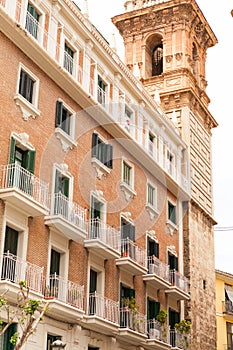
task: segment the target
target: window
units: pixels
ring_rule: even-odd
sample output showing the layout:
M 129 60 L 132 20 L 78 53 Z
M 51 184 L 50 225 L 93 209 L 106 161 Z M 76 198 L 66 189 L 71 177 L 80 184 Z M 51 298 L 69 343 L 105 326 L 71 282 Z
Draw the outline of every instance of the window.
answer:
M 123 161 L 123 182 L 124 182 L 131 187 L 132 187 L 132 168 L 127 162 Z
M 105 106 L 106 100 L 106 91 L 107 85 L 100 76 L 99 74 L 98 76 L 98 82 L 97 95 L 97 99 L 100 104 L 104 106 Z
M 5 234 L 4 249 L 4 254 L 2 264 L 2 271 L 1 278 L 4 279 L 10 280 L 11 282 L 15 282 L 15 277 L 16 261 L 15 257 L 17 256 L 18 244 L 18 240 L 19 232 L 8 226 L 6 226 Z
M 0 337 L 0 350 L 14 350 L 15 346 L 12 344 L 10 342 L 11 337 L 17 332 L 17 325 L 16 323 L 12 323 L 6 331 L 3 336 Z M 7 324 L 4 323 L 0 326 L 3 327 Z
M 88 346 L 88 350 L 98 350 L 100 349 L 96 347 Z
M 156 316 L 157 316 L 160 310 L 160 303 L 155 301 L 148 298 L 147 299 L 147 319 L 150 320 L 156 320 Z
M 162 44 L 158 44 L 160 45 L 156 46 L 153 52 L 152 59 L 152 76 L 157 76 L 163 73 L 163 48 Z
M 36 40 L 38 37 L 39 18 L 40 16 L 36 9 L 30 4 L 29 3 L 27 8 L 26 23 L 25 28 Z
M 91 269 L 90 268 L 90 272 L 89 289 L 89 315 L 94 315 L 96 312 L 96 300 L 97 284 L 97 280 L 98 274 L 95 270 Z
M 64 59 L 63 66 L 71 75 L 73 74 L 74 60 L 74 52 L 65 42 L 64 53 Z
M 60 171 L 56 170 L 55 188 L 55 193 L 60 193 L 66 197 L 69 197 L 69 181 L 70 179 L 62 174 Z
M 52 297 L 58 297 L 59 291 L 59 283 L 60 267 L 61 257 L 61 253 L 53 249 L 51 249 L 50 271 L 50 291 L 49 296 Z
M 63 102 L 59 101 L 57 101 L 56 106 L 56 121 L 55 126 L 60 128 L 66 133 L 69 135 L 71 135 L 71 119 L 72 113 L 64 106 Z
M 152 185 L 148 183 L 147 186 L 147 203 L 153 207 L 157 208 L 157 203 L 156 188 L 152 186 Z
M 18 80 L 17 87 L 17 91 L 14 97 L 15 102 L 17 106 L 19 106 L 22 113 L 22 118 L 27 121 L 29 117 L 35 118 L 34 119 L 40 115 L 40 111 L 38 109 L 39 82 L 39 80 L 32 72 L 28 70 L 26 66 L 19 64 Z
M 228 322 L 227 321 L 226 327 L 227 325 L 227 350 L 231 350 L 233 347 L 233 324 Z
M 149 133 L 149 141 L 148 148 L 149 152 L 152 156 L 156 156 L 156 138 L 150 131 Z
M 107 143 L 102 141 L 97 133 L 93 133 L 92 136 L 92 157 L 94 157 L 96 158 L 102 163 L 109 168 L 112 168 L 113 166 L 113 161 L 112 163 L 113 155 L 113 146 Z
M 21 70 L 20 74 L 19 89 L 19 94 L 23 96 L 25 99 L 31 103 L 33 103 L 33 93 L 35 81 L 36 80 L 32 79 L 28 73 L 22 70 Z
M 147 237 L 147 256 L 149 257 L 156 256 L 154 257 L 159 258 L 159 245 L 155 240 L 150 238 L 151 237 Z
M 170 268 L 170 270 L 173 270 L 178 271 L 178 257 L 177 257 L 174 255 L 170 253 L 168 253 L 168 264 Z
M 171 330 L 175 330 L 175 324 L 180 322 L 180 313 L 175 311 L 170 308 L 169 309 L 169 325 Z M 176 340 L 176 334 L 175 332 L 171 332 L 170 335 L 170 345 L 171 343 L 172 347 L 175 347 L 177 343 Z
M 47 334 L 47 346 L 46 350 L 53 350 L 52 346 L 53 342 L 57 340 L 61 340 L 61 336 L 59 336 L 55 335 Z
M 122 256 L 125 257 L 129 257 L 135 259 L 136 252 L 135 251 L 136 248 L 134 244 L 131 243 L 134 242 L 135 242 L 135 226 L 127 221 L 123 218 L 121 218 L 121 236 L 122 242 L 121 246 Z
M 174 205 L 170 202 L 168 202 L 168 220 L 172 222 L 172 223 L 176 225 L 176 206 Z
M 130 133 L 133 121 L 133 115 L 131 111 L 130 111 L 128 107 L 125 107 L 125 129 Z
M 174 171 L 174 159 L 175 159 L 173 154 L 168 150 L 167 151 L 167 169 L 170 174 L 173 175 Z
M 105 202 L 100 201 L 99 199 L 92 195 L 91 198 L 91 210 L 90 215 L 91 213 L 90 230 L 91 238 L 93 239 L 99 238 L 104 239 L 103 234 L 105 234 L 105 230 L 103 230 L 103 228 L 106 218 L 106 211 Z
M 18 146 L 17 145 L 16 139 L 13 137 L 11 139 L 10 145 L 10 149 L 9 162 L 10 164 L 14 163 L 27 170 L 32 173 L 34 173 L 35 160 L 35 156 L 36 154 L 35 150 L 23 150 Z

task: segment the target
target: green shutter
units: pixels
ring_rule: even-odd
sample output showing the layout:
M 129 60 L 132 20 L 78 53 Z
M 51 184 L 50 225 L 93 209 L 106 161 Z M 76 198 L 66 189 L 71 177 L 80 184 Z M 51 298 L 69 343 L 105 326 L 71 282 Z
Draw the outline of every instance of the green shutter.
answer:
M 35 163 L 35 158 L 36 154 L 35 150 L 31 150 L 27 152 L 26 157 L 26 162 L 25 166 L 26 170 L 30 171 L 33 175 L 34 171 Z
M 112 160 L 113 156 L 113 146 L 109 144 L 106 144 L 105 151 L 105 161 L 104 163 L 107 167 L 112 169 L 113 168 L 113 164 Z
M 56 104 L 56 113 L 55 126 L 57 127 L 61 127 L 62 123 L 62 117 L 63 107 L 63 103 L 61 101 L 57 101 Z
M 4 350 L 14 350 L 15 346 L 12 344 L 10 342 L 11 337 L 17 332 L 17 325 L 16 323 L 12 323 L 7 330 L 4 335 Z
M 60 173 L 57 169 L 56 171 L 55 176 L 55 186 L 54 193 L 59 193 L 59 181 Z
M 92 136 L 92 157 L 96 157 L 97 159 L 98 155 L 98 135 L 97 133 L 93 133 Z
M 15 162 L 15 152 L 16 140 L 12 137 L 11 136 L 10 146 L 9 161 L 10 165 L 11 164 Z

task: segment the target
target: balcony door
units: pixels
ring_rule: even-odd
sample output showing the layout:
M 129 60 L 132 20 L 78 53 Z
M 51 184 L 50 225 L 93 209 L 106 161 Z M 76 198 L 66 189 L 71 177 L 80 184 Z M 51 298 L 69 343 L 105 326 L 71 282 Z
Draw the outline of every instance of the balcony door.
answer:
M 135 259 L 135 247 L 133 244 L 135 241 L 135 226 L 130 223 L 123 218 L 121 218 L 121 227 L 122 251 L 122 255 L 125 257 L 129 256 L 130 258 Z
M 60 253 L 53 249 L 51 249 L 51 253 L 50 270 L 50 296 L 58 297 L 59 281 L 60 269 L 61 253 Z
M 65 219 L 69 220 L 69 201 L 68 203 L 69 195 L 70 179 L 62 174 L 60 171 L 56 170 L 55 178 L 54 197 L 54 214 L 57 215 L 62 215 Z
M 98 200 L 96 197 L 92 196 L 91 199 L 91 238 L 100 238 L 105 241 L 105 237 L 103 236 L 105 232 L 104 230 L 105 214 L 104 207 L 104 203 Z
M 169 309 L 169 326 L 171 331 L 170 336 L 170 343 L 174 348 L 176 345 L 176 341 L 177 341 L 176 337 L 175 328 L 175 324 L 180 322 L 180 313 L 175 311 L 170 308 Z
M 93 315 L 96 314 L 96 301 L 97 283 L 98 274 L 95 270 L 91 269 L 90 270 L 89 288 L 89 315 Z
M 15 230 L 8 226 L 6 226 L 5 236 L 4 249 L 4 256 L 3 261 L 1 278 L 4 279 L 10 280 L 11 282 L 15 282 L 15 273 L 17 258 L 18 238 L 18 231 Z

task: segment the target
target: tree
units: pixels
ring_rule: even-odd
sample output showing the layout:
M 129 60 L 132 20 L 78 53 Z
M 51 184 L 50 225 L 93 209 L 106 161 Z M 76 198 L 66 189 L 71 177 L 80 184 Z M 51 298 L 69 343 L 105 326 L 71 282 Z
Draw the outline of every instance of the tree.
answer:
M 0 337 L 3 336 L 12 323 L 17 323 L 20 328 L 21 328 L 21 332 L 17 332 L 11 337 L 10 342 L 15 346 L 13 350 L 20 350 L 30 336 L 35 332 L 37 327 L 39 323 L 42 319 L 48 307 L 48 302 L 43 306 L 41 301 L 29 298 L 29 294 L 30 290 L 26 285 L 26 281 L 20 281 L 19 284 L 20 289 L 17 295 L 17 302 L 15 306 L 9 304 L 7 297 L 7 290 L 0 296 Z M 5 312 L 6 316 L 6 323 L 2 319 L 2 313 Z

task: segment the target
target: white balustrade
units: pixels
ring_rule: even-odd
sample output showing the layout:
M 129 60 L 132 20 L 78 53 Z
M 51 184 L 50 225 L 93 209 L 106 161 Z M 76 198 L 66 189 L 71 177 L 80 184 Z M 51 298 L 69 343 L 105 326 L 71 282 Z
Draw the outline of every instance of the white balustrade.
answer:
M 175 270 L 170 270 L 170 283 L 174 286 L 175 286 L 180 289 L 186 293 L 189 293 L 189 284 L 188 279 L 177 271 Z
M 162 262 L 157 258 L 154 256 L 149 256 L 148 259 L 148 274 L 154 274 L 162 278 L 167 281 L 169 281 L 169 265 L 166 264 Z
M 96 293 L 91 293 L 89 296 L 89 307 L 88 314 L 90 315 L 94 315 L 107 320 L 108 321 L 117 324 L 119 324 L 119 302 L 114 301 L 103 296 L 95 292 Z
M 132 241 L 128 239 L 122 239 L 121 242 L 121 247 L 122 257 L 128 257 L 130 258 L 139 264 L 144 267 L 146 267 L 146 253 L 144 249 L 142 249 L 139 247 Z
M 101 220 L 97 218 L 98 219 L 91 219 L 88 226 L 89 227 L 88 238 L 91 239 L 97 239 L 101 241 L 112 248 L 120 252 L 121 242 L 121 238 L 120 231 L 115 228 L 108 225 L 104 222 Z

